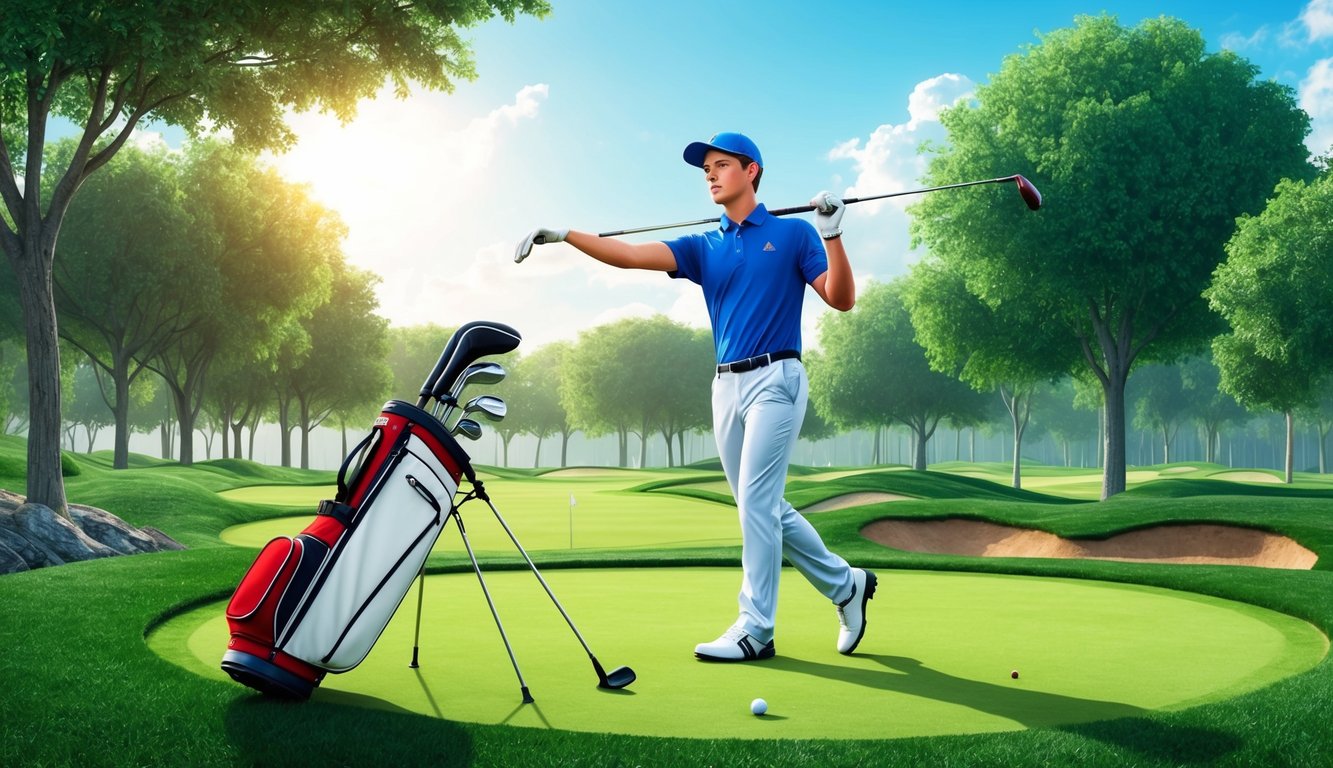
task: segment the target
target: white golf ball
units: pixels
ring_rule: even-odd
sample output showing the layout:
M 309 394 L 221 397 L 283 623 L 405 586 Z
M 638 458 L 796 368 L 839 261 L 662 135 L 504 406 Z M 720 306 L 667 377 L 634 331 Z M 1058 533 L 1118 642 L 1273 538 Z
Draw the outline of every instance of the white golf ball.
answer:
M 763 715 L 766 713 L 768 706 L 766 702 L 763 698 L 756 698 L 751 703 L 750 708 L 752 713 L 757 716 Z

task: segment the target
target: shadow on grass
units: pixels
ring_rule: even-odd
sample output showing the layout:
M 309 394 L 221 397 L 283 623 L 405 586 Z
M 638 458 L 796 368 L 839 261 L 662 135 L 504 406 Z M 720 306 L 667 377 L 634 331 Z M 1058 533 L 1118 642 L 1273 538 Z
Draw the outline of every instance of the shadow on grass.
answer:
M 790 671 L 959 705 L 1005 718 L 1029 727 L 1045 727 L 1146 715 L 1149 710 L 1117 702 L 1081 698 L 1024 689 L 1016 682 L 992 683 L 951 675 L 931 668 L 910 657 L 867 654 L 863 656 L 884 667 L 884 671 L 860 669 L 784 657 L 774 660 L 773 666 Z
M 473 764 L 476 755 L 472 737 L 463 727 L 451 722 L 416 715 L 370 698 L 342 692 L 322 691 L 319 699 L 302 703 L 272 699 L 258 695 L 237 699 L 225 713 L 225 729 L 229 742 L 238 755 L 240 764 L 255 765 L 321 764 L 336 765 L 408 765 L 465 766 Z
M 1209 765 L 1217 763 L 1240 750 L 1246 743 L 1233 733 L 1221 730 L 1188 726 L 1176 726 L 1156 720 L 1141 718 L 1127 718 L 1111 721 L 1088 723 L 1065 727 L 1060 730 L 1123 748 L 1149 759 L 1172 765 Z
M 1169 724 L 1145 717 L 1151 710 L 1112 701 L 1081 698 L 1024 689 L 1017 683 L 991 683 L 955 676 L 928 667 L 915 658 L 868 654 L 863 656 L 882 666 L 884 670 L 868 670 L 781 656 L 769 662 L 773 668 L 951 703 L 1009 719 L 1030 728 L 1050 727 L 1136 752 L 1147 758 L 1178 764 L 1214 762 L 1241 749 L 1243 741 L 1228 731 Z

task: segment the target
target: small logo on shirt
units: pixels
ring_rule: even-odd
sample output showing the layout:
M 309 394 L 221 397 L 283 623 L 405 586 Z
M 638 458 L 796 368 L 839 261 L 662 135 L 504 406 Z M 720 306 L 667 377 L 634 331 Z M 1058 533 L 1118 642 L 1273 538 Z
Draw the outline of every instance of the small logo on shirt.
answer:
M 775 246 L 770 242 L 766 242 L 765 246 L 763 247 L 763 251 L 767 252 L 771 252 L 776 251 Z

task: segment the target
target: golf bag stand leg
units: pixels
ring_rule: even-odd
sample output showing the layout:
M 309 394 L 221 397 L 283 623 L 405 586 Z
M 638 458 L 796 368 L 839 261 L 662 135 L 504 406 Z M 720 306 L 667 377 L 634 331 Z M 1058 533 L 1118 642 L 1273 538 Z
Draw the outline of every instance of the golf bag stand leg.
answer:
M 412 654 L 412 658 L 408 668 L 414 669 L 419 668 L 418 658 L 419 650 L 419 641 L 424 593 L 425 562 L 424 561 L 418 576 L 418 601 L 414 634 L 414 644 Z
M 473 480 L 473 490 L 468 496 L 484 500 L 553 603 L 564 619 L 587 654 L 599 679 L 599 688 L 614 690 L 622 689 L 635 681 L 636 675 L 630 667 L 624 666 L 614 669 L 608 674 L 600 663 L 566 611 L 558 600 L 533 561 L 518 540 L 487 494 L 481 482 Z
M 516 675 L 520 684 L 523 703 L 535 703 L 522 675 L 511 645 L 509 641 L 472 549 L 460 514 L 457 505 L 448 513 L 455 521 L 474 571 L 478 578 L 482 590 L 505 646 Z

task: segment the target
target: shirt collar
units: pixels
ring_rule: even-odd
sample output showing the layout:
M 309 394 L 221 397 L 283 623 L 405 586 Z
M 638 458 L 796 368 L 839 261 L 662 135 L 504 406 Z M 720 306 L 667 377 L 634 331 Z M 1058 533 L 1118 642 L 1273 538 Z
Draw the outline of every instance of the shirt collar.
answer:
M 746 217 L 742 223 L 747 223 L 751 226 L 761 226 L 765 221 L 771 217 L 763 203 L 759 203 L 753 211 Z M 725 213 L 720 216 L 720 229 L 724 231 L 728 231 L 737 226 L 737 222 L 732 221 Z

